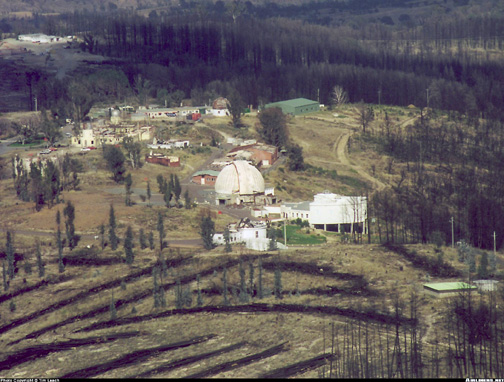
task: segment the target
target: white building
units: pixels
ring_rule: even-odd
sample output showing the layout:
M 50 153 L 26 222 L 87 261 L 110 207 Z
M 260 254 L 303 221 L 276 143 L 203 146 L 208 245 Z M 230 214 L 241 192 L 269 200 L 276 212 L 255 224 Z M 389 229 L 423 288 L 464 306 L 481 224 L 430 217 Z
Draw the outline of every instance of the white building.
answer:
M 269 249 L 270 241 L 267 237 L 267 226 L 264 222 L 252 221 L 246 218 L 237 223 L 231 223 L 228 227 L 230 234 L 230 244 L 236 244 L 238 243 L 245 244 L 246 248 L 261 251 L 266 251 Z M 222 233 L 216 233 L 213 237 L 214 243 L 218 245 L 225 245 L 224 234 Z M 287 248 L 282 244 L 277 242 L 277 248 L 282 249 Z
M 367 198 L 359 196 L 344 196 L 327 192 L 315 194 L 313 202 L 285 203 L 281 205 L 281 214 L 284 219 L 294 220 L 298 218 L 309 222 L 310 226 L 317 229 L 322 229 L 326 231 L 345 232 L 355 232 L 353 231 L 365 232 L 366 228 L 365 224 L 367 217 Z

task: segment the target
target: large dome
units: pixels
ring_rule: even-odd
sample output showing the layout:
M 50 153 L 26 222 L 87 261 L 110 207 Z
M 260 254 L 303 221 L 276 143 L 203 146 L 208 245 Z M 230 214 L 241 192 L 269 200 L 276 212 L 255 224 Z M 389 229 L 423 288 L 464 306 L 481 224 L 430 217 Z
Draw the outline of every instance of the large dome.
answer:
M 215 185 L 215 191 L 219 194 L 229 194 L 250 195 L 260 193 L 264 193 L 265 188 L 264 184 L 264 180 L 259 170 L 245 161 L 234 161 L 222 169 L 217 178 Z

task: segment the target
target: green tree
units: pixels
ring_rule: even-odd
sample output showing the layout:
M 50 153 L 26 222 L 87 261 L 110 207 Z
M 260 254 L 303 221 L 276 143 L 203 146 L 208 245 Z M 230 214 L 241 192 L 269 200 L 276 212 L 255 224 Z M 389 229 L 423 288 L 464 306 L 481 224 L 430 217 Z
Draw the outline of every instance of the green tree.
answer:
M 131 190 L 132 182 L 132 178 L 130 173 L 128 173 L 124 180 L 125 188 L 125 205 L 128 206 L 132 206 L 131 196 L 132 192 Z
M 34 162 L 31 162 L 30 167 L 30 181 L 32 193 L 32 199 L 35 204 L 35 208 L 37 212 L 41 210 L 45 202 L 44 197 L 46 193 L 42 176 L 42 170 L 41 166 Z
M 134 260 L 134 256 L 133 247 L 134 247 L 133 240 L 133 234 L 131 226 L 128 226 L 126 232 L 123 245 L 124 247 L 126 259 L 126 263 L 131 265 L 132 264 Z
M 116 225 L 115 214 L 114 209 L 112 204 L 110 205 L 109 218 L 109 240 L 112 250 L 116 250 L 118 245 L 118 238 L 115 231 L 116 229 Z
M 254 294 L 254 266 L 252 262 L 249 262 L 249 292 L 252 297 Z
M 172 183 L 170 182 L 164 186 L 164 198 L 165 204 L 167 208 L 170 208 L 170 204 L 173 194 L 172 190 L 173 192 Z
M 488 256 L 486 252 L 482 252 L 480 262 L 477 270 L 477 274 L 479 278 L 484 279 L 488 278 Z
M 79 236 L 75 234 L 75 227 L 74 223 L 75 217 L 75 208 L 72 203 L 68 200 L 66 207 L 64 208 L 63 213 L 66 218 L 65 222 L 66 234 L 68 242 L 68 246 L 71 250 L 76 247 L 79 240 Z
M 179 202 L 182 190 L 179 179 L 177 175 L 175 175 L 174 178 L 173 190 L 173 194 L 174 194 L 177 207 L 179 206 Z
M 128 154 L 132 168 L 136 169 L 141 167 L 141 145 L 139 142 L 135 142 L 133 138 L 134 137 L 124 137 L 123 140 L 123 145 L 125 148 Z
M 45 201 L 48 202 L 50 207 L 55 203 L 59 203 L 59 196 L 61 191 L 60 172 L 56 166 L 52 161 L 48 161 L 44 167 L 43 176 L 43 181 L 45 194 L 44 197 Z
M 36 247 L 36 251 L 37 263 L 39 275 L 39 277 L 44 277 L 45 273 L 45 266 L 42 260 L 41 252 L 40 248 L 40 244 L 37 240 Z
M 7 231 L 6 236 L 6 249 L 7 267 L 8 265 L 7 271 L 9 279 L 12 280 L 15 276 L 15 266 L 14 262 L 15 252 L 13 244 L 12 236 L 10 231 Z
M 146 239 L 146 237 L 143 228 L 140 228 L 139 233 L 139 241 L 140 247 L 142 250 L 147 248 L 148 246 Z
M 158 187 L 159 193 L 164 194 L 164 185 L 165 181 L 164 177 L 160 174 L 158 174 L 156 178 L 157 184 L 158 182 Z
M 91 109 L 95 101 L 94 93 L 92 90 L 92 86 L 87 79 L 81 77 L 73 80 L 68 87 L 68 94 L 72 111 L 72 115 L 75 122 L 74 132 L 78 132 L 82 122 Z
M 154 236 L 152 231 L 150 231 L 149 234 L 148 238 L 149 246 L 150 250 L 154 250 L 155 249 Z
M 224 250 L 228 253 L 232 251 L 232 248 L 230 242 L 230 232 L 228 227 L 226 225 L 225 231 L 224 229 L 223 237 L 225 242 L 225 246 Z
M 274 108 L 269 108 L 260 112 L 259 119 L 262 127 L 259 132 L 259 133 L 266 143 L 279 147 L 283 147 L 287 145 L 288 139 L 287 122 L 285 116 L 280 108 L 272 107 Z
M 151 193 L 150 182 L 147 182 L 147 189 L 146 191 L 147 195 L 148 204 L 150 207 Z
M 48 118 L 46 111 L 42 111 L 41 114 L 42 115 L 41 130 L 48 142 L 50 146 L 53 146 L 56 141 L 61 137 L 61 129 L 56 120 Z
M 124 179 L 125 168 L 124 167 L 125 157 L 120 148 L 113 146 L 105 146 L 103 155 L 105 160 L 106 160 L 108 169 L 112 172 L 113 176 L 113 180 L 117 183 L 122 182 Z
M 242 98 L 238 92 L 239 91 L 233 90 L 228 97 L 227 107 L 231 115 L 233 126 L 235 128 L 239 128 L 241 125 L 241 118 L 244 112 L 245 104 L 242 99 Z
M 56 239 L 58 250 L 58 269 L 60 273 L 64 272 L 65 268 L 63 261 L 63 245 L 61 235 L 61 227 L 60 229 L 61 220 L 60 211 L 58 210 L 56 215 L 57 231 L 56 235 Z
M 204 248 L 208 250 L 212 250 L 215 246 L 213 241 L 213 237 L 215 233 L 215 224 L 211 218 L 210 216 L 203 216 L 200 223 L 200 235 L 203 241 Z
M 291 144 L 288 149 L 288 164 L 289 170 L 294 171 L 301 171 L 305 169 L 304 160 L 302 151 L 302 147 L 299 147 L 301 146 L 295 144 Z
M 184 193 L 184 203 L 185 209 L 191 209 L 192 204 L 190 198 L 188 190 L 186 188 L 186 191 Z
M 61 168 L 62 178 L 62 185 L 63 189 L 69 190 L 71 189 L 76 190 L 80 182 L 78 178 L 78 173 L 83 172 L 83 166 L 81 162 L 77 159 L 73 158 L 67 153 L 66 153 L 63 160 Z

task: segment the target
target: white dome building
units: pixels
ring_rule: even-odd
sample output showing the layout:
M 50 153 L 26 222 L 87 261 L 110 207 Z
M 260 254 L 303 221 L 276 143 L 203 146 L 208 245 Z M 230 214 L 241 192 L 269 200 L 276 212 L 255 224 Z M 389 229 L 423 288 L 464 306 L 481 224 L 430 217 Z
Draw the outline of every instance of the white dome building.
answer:
M 250 203 L 254 204 L 265 201 L 265 185 L 263 177 L 257 168 L 245 161 L 233 161 L 222 169 L 218 176 L 215 184 L 216 202 L 218 205 Z M 271 189 L 270 194 L 274 194 Z

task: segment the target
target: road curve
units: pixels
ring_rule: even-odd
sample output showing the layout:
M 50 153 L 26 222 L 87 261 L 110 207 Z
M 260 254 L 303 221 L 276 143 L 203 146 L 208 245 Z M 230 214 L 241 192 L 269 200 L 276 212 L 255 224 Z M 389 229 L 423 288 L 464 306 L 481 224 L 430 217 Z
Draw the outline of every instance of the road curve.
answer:
M 340 163 L 351 168 L 357 172 L 360 176 L 368 181 L 373 184 L 375 189 L 379 191 L 384 189 L 387 186 L 379 180 L 373 177 L 365 171 L 359 166 L 352 164 L 348 156 L 347 151 L 348 141 L 352 133 L 348 132 L 349 133 L 342 134 L 336 142 L 334 146 L 338 159 Z

